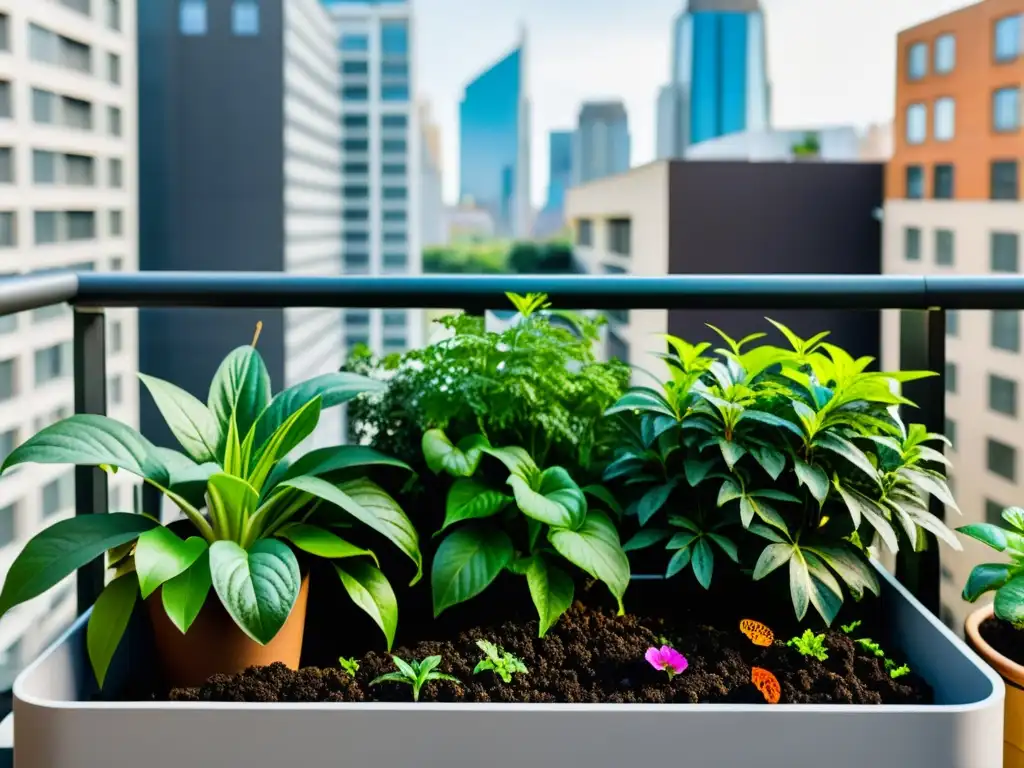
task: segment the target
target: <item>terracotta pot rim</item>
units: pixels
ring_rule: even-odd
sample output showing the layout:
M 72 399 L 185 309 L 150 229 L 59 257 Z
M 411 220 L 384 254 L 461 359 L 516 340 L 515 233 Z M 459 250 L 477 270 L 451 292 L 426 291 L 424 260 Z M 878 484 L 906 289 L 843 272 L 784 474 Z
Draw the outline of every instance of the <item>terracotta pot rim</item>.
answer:
M 985 641 L 980 632 L 980 625 L 986 620 L 994 615 L 994 606 L 989 604 L 973 611 L 967 618 L 965 622 L 965 633 L 970 643 L 989 665 L 995 669 L 1004 679 L 1020 687 L 1024 687 L 1024 665 L 1019 664 L 1001 654 Z

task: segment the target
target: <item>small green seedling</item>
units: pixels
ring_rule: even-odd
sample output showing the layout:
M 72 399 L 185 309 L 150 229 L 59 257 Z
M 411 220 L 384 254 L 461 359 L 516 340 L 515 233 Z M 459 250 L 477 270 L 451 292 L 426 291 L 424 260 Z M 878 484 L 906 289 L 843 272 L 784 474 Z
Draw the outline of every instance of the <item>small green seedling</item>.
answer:
M 910 668 L 908 665 L 904 664 L 898 667 L 895 666 L 895 663 L 890 660 L 886 660 L 886 667 L 889 671 L 890 676 L 892 679 L 896 679 L 910 673 Z
M 415 661 L 407 662 L 396 656 L 391 656 L 399 672 L 387 673 L 379 676 L 370 682 L 371 686 L 384 682 L 393 682 L 410 685 L 413 690 L 413 701 L 418 702 L 422 686 L 428 682 L 438 680 L 448 681 L 461 684 L 460 680 L 454 676 L 435 671 L 441 660 L 441 656 L 430 656 L 419 662 Z
M 787 642 L 787 646 L 791 647 L 795 647 L 798 652 L 805 656 L 813 657 L 821 661 L 825 661 L 828 657 L 828 654 L 824 644 L 825 634 L 816 634 L 810 629 L 806 629 L 802 636 L 792 638 Z
M 880 645 L 869 638 L 862 638 L 855 641 L 863 649 L 876 657 L 885 658 L 885 654 Z
M 353 657 L 348 658 L 346 657 L 339 657 L 339 664 L 344 672 L 345 672 L 350 676 L 354 678 L 360 667 L 359 662 Z
M 479 640 L 475 643 L 485 654 L 485 658 L 479 661 L 473 671 L 474 675 L 490 670 L 496 674 L 506 683 L 511 683 L 513 673 L 527 674 L 528 670 L 524 663 L 517 657 L 487 640 Z
M 848 624 L 841 625 L 841 628 L 844 633 L 849 635 L 859 627 L 862 623 L 859 619 Z

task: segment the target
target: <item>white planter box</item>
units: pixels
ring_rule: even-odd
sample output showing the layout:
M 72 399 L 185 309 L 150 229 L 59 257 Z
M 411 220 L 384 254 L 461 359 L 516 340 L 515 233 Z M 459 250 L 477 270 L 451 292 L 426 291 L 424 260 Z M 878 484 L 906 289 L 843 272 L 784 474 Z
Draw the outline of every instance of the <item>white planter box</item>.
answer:
M 106 703 L 87 700 L 94 690 L 84 651 L 84 617 L 15 682 L 15 757 L 17 768 L 179 768 L 190 765 L 223 768 L 556 768 L 688 767 L 885 768 L 998 768 L 1002 763 L 1004 685 L 996 674 L 883 571 L 883 604 L 891 634 L 888 644 L 901 646 L 913 668 L 934 685 L 937 703 L 931 706 L 721 705 L 250 704 L 183 702 Z M 146 658 L 135 652 L 135 664 Z

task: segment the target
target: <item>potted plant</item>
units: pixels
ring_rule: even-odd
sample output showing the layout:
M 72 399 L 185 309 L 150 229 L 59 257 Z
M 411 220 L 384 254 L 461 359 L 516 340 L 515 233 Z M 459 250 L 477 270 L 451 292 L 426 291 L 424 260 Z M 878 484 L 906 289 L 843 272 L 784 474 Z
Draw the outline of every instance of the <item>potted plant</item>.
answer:
M 973 568 L 963 589 L 963 598 L 972 604 L 986 593 L 995 592 L 994 602 L 978 608 L 969 615 L 965 624 L 965 635 L 968 642 L 1006 682 L 1004 746 L 1004 765 L 1009 767 L 1024 764 L 1024 509 L 1013 507 L 1002 510 L 1003 526 L 986 523 L 966 525 L 956 530 L 1009 557 L 1008 562 L 979 564 Z
M 376 566 L 376 554 L 339 535 L 337 525 L 361 524 L 391 541 L 415 564 L 417 581 L 422 570 L 417 531 L 396 502 L 380 487 L 361 473 L 372 465 L 405 466 L 371 448 L 345 445 L 322 448 L 289 458 L 317 426 L 322 409 L 334 407 L 381 385 L 352 373 L 330 373 L 301 382 L 272 396 L 268 371 L 254 344 L 232 350 L 216 372 L 205 404 L 172 383 L 139 374 L 183 452 L 157 447 L 135 430 L 106 416 L 78 414 L 46 427 L 12 452 L 3 463 L 3 471 L 23 463 L 67 463 L 133 473 L 160 490 L 184 514 L 185 525 L 163 525 L 152 515 L 119 512 L 79 516 L 57 522 L 33 536 L 13 563 L 0 593 L 0 614 L 45 592 L 84 565 L 104 555 L 112 577 L 91 611 L 87 632 L 88 656 L 100 686 L 138 600 L 145 600 L 162 665 L 172 685 L 198 684 L 216 673 L 230 673 L 276 660 L 297 668 L 302 644 L 309 581 L 295 553 L 330 560 L 352 601 L 374 619 L 391 645 L 397 622 L 397 603 L 389 581 Z

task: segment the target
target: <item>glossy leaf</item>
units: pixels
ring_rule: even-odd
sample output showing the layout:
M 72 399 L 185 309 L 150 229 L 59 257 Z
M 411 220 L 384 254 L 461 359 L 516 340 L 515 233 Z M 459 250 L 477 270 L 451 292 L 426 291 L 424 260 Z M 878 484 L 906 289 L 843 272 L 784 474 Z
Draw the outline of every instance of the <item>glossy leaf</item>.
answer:
M 558 528 L 578 529 L 584 522 L 587 512 L 587 504 L 585 495 L 566 470 L 560 467 L 552 467 L 541 473 L 536 489 L 520 476 L 513 474 L 508 479 L 508 484 L 512 486 L 516 502 L 523 514 L 539 522 Z
M 701 537 L 693 544 L 693 554 L 691 560 L 691 565 L 695 576 L 698 582 L 705 589 L 709 589 L 712 577 L 714 561 L 714 556 L 710 546 L 706 538 Z
M 313 432 L 319 421 L 321 410 L 321 402 L 319 398 L 314 398 L 296 410 L 270 435 L 265 444 L 253 443 L 258 452 L 252 457 L 256 462 L 246 480 L 258 491 L 261 491 L 275 464 L 284 458 Z
M 1005 532 L 997 526 L 986 523 L 980 524 L 974 524 L 958 527 L 956 530 L 961 533 L 975 539 L 1000 552 L 1006 551 L 1008 544 Z
M 233 413 L 237 431 L 241 439 L 248 434 L 253 425 L 270 402 L 271 384 L 269 374 L 261 357 L 254 346 L 243 346 L 235 349 L 223 360 L 215 374 L 209 390 L 208 407 L 218 421 L 222 441 L 227 437 L 228 425 Z M 218 454 L 223 456 L 223 444 Z
M 1008 564 L 1001 563 L 997 564 L 989 563 L 977 565 L 973 568 L 963 589 L 962 598 L 966 601 L 973 603 L 983 594 L 989 591 L 1001 589 L 1010 579 L 1013 574 L 1013 568 Z
M 637 514 L 640 525 L 645 526 L 649 521 L 665 504 L 678 483 L 674 480 L 654 486 L 643 495 L 638 503 Z
M 1024 575 L 1017 575 L 1009 581 L 996 592 L 994 603 L 994 611 L 997 618 L 1019 626 L 1024 620 Z
M 741 415 L 738 421 L 750 420 L 777 427 L 787 430 L 801 438 L 803 437 L 803 431 L 796 425 L 789 420 L 771 413 L 749 409 L 746 409 Z
M 672 535 L 670 530 L 651 528 L 645 528 L 639 531 L 624 544 L 622 548 L 626 552 L 640 550 L 647 548 L 667 539 Z
M 382 572 L 368 562 L 355 560 L 340 564 L 335 564 L 335 568 L 347 593 L 356 605 L 368 615 L 380 627 L 386 638 L 388 651 L 392 649 L 398 620 L 398 608 L 396 596 L 390 584 Z
M 858 468 L 871 479 L 877 480 L 878 471 L 872 464 L 865 453 L 851 442 L 831 432 L 823 432 L 816 437 L 814 447 L 824 448 L 844 458 Z
M 717 462 L 713 460 L 705 461 L 700 461 L 692 459 L 687 459 L 684 463 L 684 471 L 687 481 L 691 487 L 695 487 L 703 481 L 714 467 Z
M 809 574 L 809 597 L 812 604 L 825 621 L 827 625 L 831 625 L 842 606 L 843 598 L 840 585 L 832 574 L 818 558 L 812 553 L 804 551 L 802 555 Z
M 618 413 L 638 411 L 658 415 L 662 415 L 676 420 L 678 416 L 661 393 L 649 388 L 639 387 L 631 390 L 621 397 L 613 406 L 606 410 L 605 415 L 609 416 Z
M 511 446 L 500 448 L 484 446 L 482 450 L 486 454 L 498 460 L 507 468 L 509 472 L 528 480 L 539 470 L 532 458 L 526 450 L 517 446 Z
M 187 632 L 206 602 L 209 591 L 212 585 L 209 560 L 209 551 L 207 548 L 198 559 L 187 570 L 162 585 L 161 598 L 166 615 L 182 634 Z
M 216 461 L 220 429 L 217 419 L 204 404 L 190 393 L 171 383 L 158 378 L 139 373 L 139 378 L 150 393 L 165 422 L 174 436 L 185 451 L 195 462 L 200 463 Z
M 137 581 L 133 573 L 128 573 L 114 580 L 107 585 L 98 597 L 90 615 L 86 632 L 86 643 L 90 662 L 100 688 L 103 687 L 110 663 L 127 627 L 136 603 L 139 590 Z
M 818 501 L 819 505 L 824 503 L 830 487 L 828 476 L 820 467 L 798 460 L 795 462 L 795 471 L 800 482 L 806 486 L 814 498 Z
M 422 440 L 422 449 L 425 460 L 430 470 L 436 474 L 444 471 L 455 477 L 470 477 L 475 473 L 483 453 L 483 449 L 488 445 L 486 439 L 481 435 L 472 435 L 460 440 L 458 447 L 452 444 L 443 431 L 438 429 L 431 429 L 424 434 Z
M 742 457 L 746 455 L 746 449 L 736 443 L 722 439 L 717 442 L 719 446 L 723 457 L 730 470 L 733 470 L 735 466 Z
M 687 546 L 678 550 L 669 561 L 666 571 L 666 578 L 671 578 L 683 570 L 689 565 L 693 551 L 691 547 Z
M 789 561 L 793 555 L 794 551 L 793 545 L 785 542 L 769 544 L 761 553 L 753 571 L 753 577 L 754 581 L 762 579 Z
M 460 528 L 449 534 L 441 543 L 434 557 L 431 575 L 431 586 L 433 597 L 434 617 L 440 615 L 445 609 L 473 598 L 487 588 L 509 563 L 514 555 L 514 548 L 507 534 L 498 529 L 482 525 L 476 525 Z
M 734 480 L 730 479 L 723 482 L 718 495 L 716 504 L 719 508 L 731 501 L 741 498 L 743 496 L 743 492 L 739 485 Z
M 1024 533 L 1024 509 L 1017 507 L 1011 507 L 1003 510 L 1001 514 L 1002 519 L 1009 525 L 1014 528 L 1019 532 Z
M 630 576 L 629 561 L 621 546 L 615 526 L 602 512 L 590 511 L 584 523 L 578 530 L 552 529 L 548 531 L 548 540 L 561 555 L 597 579 L 605 583 L 619 603 L 620 614 L 624 612 L 622 598 L 628 586 Z
M 786 459 L 784 454 L 771 448 L 765 447 L 751 448 L 751 454 L 764 470 L 773 480 L 777 480 L 782 474 L 786 466 Z
M 493 517 L 512 501 L 512 498 L 472 479 L 460 478 L 453 483 L 449 491 L 446 502 L 446 515 L 441 531 L 460 521 Z
M 739 554 L 737 546 L 732 540 L 720 534 L 714 533 L 708 533 L 706 537 L 713 542 L 735 563 L 739 563 Z
M 207 544 L 204 539 L 194 536 L 183 540 L 167 528 L 160 526 L 147 531 L 139 536 L 134 555 L 135 568 L 138 575 L 139 588 L 143 599 L 148 598 L 158 587 L 187 570 L 207 549 Z
M 288 546 L 274 539 L 261 539 L 251 546 L 248 552 L 234 542 L 218 541 L 211 545 L 209 553 L 212 584 L 225 608 L 242 631 L 257 643 L 264 645 L 274 638 L 287 619 L 298 596 L 301 580 L 298 562 Z
M 282 481 L 301 476 L 310 476 L 321 477 L 331 473 L 357 468 L 376 466 L 388 466 L 413 471 L 406 463 L 391 457 L 367 446 L 357 445 L 341 445 L 316 449 L 304 454 L 291 463 L 281 462 L 276 465 L 265 483 L 264 494 Z
M 355 545 L 327 530 L 318 526 L 301 523 L 295 523 L 286 526 L 277 532 L 277 536 L 291 542 L 296 548 L 320 558 L 331 559 L 341 559 L 357 557 L 368 557 L 378 562 L 375 554 L 371 551 Z
M 866 589 L 876 595 L 880 595 L 880 586 L 874 568 L 864 561 L 863 557 L 849 547 L 829 546 L 815 546 L 804 548 L 818 557 L 828 566 L 837 572 L 852 593 L 859 598 Z
M 570 607 L 574 596 L 574 585 L 572 579 L 562 569 L 547 563 L 542 556 L 534 556 L 526 573 L 529 590 L 539 618 L 539 637 L 544 637 L 547 632 Z
M 247 522 L 256 508 L 259 498 L 258 492 L 244 480 L 239 477 L 224 473 L 217 473 L 210 476 L 207 487 L 207 508 L 219 538 L 229 539 L 240 543 Z
M 88 563 L 113 548 L 135 539 L 141 534 L 160 525 L 150 517 L 127 513 L 110 513 L 78 516 L 59 521 L 41 531 L 29 540 L 9 568 L 0 597 L 0 618 L 14 606 L 39 596 Z
M 620 518 L 624 515 L 624 511 L 620 503 L 608 489 L 600 485 L 593 484 L 582 487 L 584 494 L 600 500 L 607 508 L 611 512 Z

